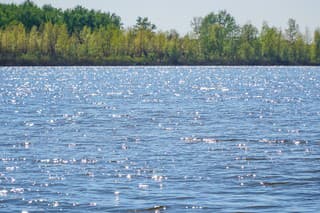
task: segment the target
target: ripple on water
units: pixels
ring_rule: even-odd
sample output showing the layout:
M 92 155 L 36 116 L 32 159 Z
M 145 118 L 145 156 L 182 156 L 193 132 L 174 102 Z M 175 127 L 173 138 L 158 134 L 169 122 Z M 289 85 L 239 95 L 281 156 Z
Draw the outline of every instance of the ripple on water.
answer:
M 0 76 L 0 207 L 10 212 L 20 211 L 25 212 L 129 212 L 173 212 L 197 211 L 215 212 L 258 211 L 291 212 L 293 208 L 300 212 L 319 209 L 319 162 L 320 156 L 318 115 L 320 111 L 319 106 L 320 73 L 318 67 L 104 67 L 1 67 Z

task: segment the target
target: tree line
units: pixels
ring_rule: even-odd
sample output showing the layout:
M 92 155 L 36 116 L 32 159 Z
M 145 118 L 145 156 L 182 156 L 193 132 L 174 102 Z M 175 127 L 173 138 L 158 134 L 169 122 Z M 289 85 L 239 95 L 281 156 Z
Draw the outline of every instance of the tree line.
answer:
M 0 65 L 320 65 L 320 29 L 315 30 L 312 36 L 308 33 L 301 33 L 298 25 L 294 19 L 289 19 L 287 28 L 283 31 L 277 28 L 264 23 L 260 31 L 250 23 L 241 26 L 236 22 L 235 18 L 225 11 L 213 12 L 203 17 L 197 17 L 192 20 L 192 32 L 181 36 L 174 30 L 164 32 L 156 30 L 156 26 L 150 22 L 148 18 L 138 17 L 134 26 L 124 29 L 120 17 L 114 14 L 91 10 L 78 6 L 72 9 L 63 10 L 47 5 L 40 7 L 28 0 L 19 5 L 13 4 L 0 4 Z

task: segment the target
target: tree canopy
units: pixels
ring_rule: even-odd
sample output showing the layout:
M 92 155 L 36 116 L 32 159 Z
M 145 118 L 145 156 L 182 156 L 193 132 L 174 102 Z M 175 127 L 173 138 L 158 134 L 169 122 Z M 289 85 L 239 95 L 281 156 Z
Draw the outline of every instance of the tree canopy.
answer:
M 309 35 L 301 33 L 299 26 L 294 19 L 289 19 L 287 28 L 283 31 L 265 22 L 260 30 L 248 22 L 242 26 L 238 24 L 233 16 L 224 10 L 210 13 L 203 17 L 195 17 L 191 22 L 192 32 L 185 35 L 179 35 L 176 30 L 166 31 L 156 31 L 157 27 L 146 17 L 138 17 L 134 26 L 124 29 L 120 17 L 113 13 L 91 10 L 78 6 L 72 9 L 63 10 L 47 5 L 40 7 L 28 0 L 19 5 L 13 4 L 0 4 L 0 65 L 147 65 L 252 65 L 313 65 L 320 64 L 320 29 L 316 29 L 311 40 Z
M 120 28 L 121 24 L 121 20 L 120 17 L 114 14 L 106 13 L 99 11 L 89 10 L 80 6 L 70 9 L 63 11 L 60 9 L 55 8 L 50 5 L 45 5 L 41 8 L 39 7 L 31 1 L 28 0 L 23 3 L 19 5 L 11 4 L 0 4 L 0 24 L 1 28 L 5 28 L 16 23 L 22 23 L 27 31 L 30 31 L 33 26 L 40 27 L 49 21 L 53 24 L 66 24 L 70 33 L 77 32 L 81 31 L 85 25 L 93 30 L 101 27 L 105 27 L 109 25 L 113 25 Z

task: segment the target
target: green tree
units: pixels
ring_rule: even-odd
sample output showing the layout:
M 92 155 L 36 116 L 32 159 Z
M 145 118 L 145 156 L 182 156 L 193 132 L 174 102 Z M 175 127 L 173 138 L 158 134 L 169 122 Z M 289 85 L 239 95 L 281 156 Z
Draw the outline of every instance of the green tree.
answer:
M 154 31 L 156 28 L 156 26 L 149 21 L 147 17 L 141 18 L 143 17 L 138 17 L 136 21 L 136 25 L 133 27 L 138 31 L 143 30 L 150 31 Z
M 76 34 L 72 34 L 69 38 L 68 53 L 69 57 L 68 60 L 69 58 L 69 63 L 74 63 L 74 61 L 77 61 L 78 57 L 79 44 L 79 40 L 77 35 Z
M 168 38 L 166 49 L 167 55 L 166 57 L 167 63 L 172 64 L 179 64 L 179 60 L 181 53 L 180 43 L 179 38 L 179 34 L 174 30 L 172 30 L 167 33 L 167 40 Z
M 288 44 L 288 58 L 291 63 L 296 63 L 299 59 L 297 45 L 296 43 L 299 37 L 301 37 L 301 36 L 298 25 L 294 19 L 289 19 L 288 23 L 288 27 L 285 31 L 286 33 L 286 37 Z M 301 44 L 298 45 L 301 46 Z M 301 50 L 301 47 L 300 48 Z
M 154 44 L 153 48 L 155 53 L 156 61 L 157 63 L 161 63 L 164 62 L 164 58 L 165 58 L 167 42 L 166 33 L 162 32 L 158 32 L 155 36 L 152 42 Z
M 58 56 L 63 58 L 66 59 L 68 58 L 69 54 L 69 35 L 67 30 L 67 26 L 64 24 L 60 25 L 57 25 L 56 28 L 57 38 L 55 46 L 55 51 Z
M 88 56 L 89 56 L 89 44 L 91 36 L 92 33 L 90 28 L 86 26 L 82 29 L 82 30 L 79 35 L 79 48 L 78 52 L 80 59 L 85 58 Z
M 218 24 L 213 25 L 209 26 L 208 32 L 207 45 L 208 50 L 206 52 L 210 58 L 210 56 L 213 56 L 214 59 L 220 59 L 223 57 L 224 51 L 225 36 L 225 32 L 224 28 L 220 25 Z
M 21 23 L 20 23 L 15 27 L 14 32 L 14 33 L 16 37 L 16 52 L 19 54 L 25 54 L 27 50 L 27 37 L 24 25 Z
M 182 59 L 183 63 L 189 64 L 196 63 L 200 60 L 200 51 L 199 47 L 198 40 L 196 39 L 191 35 L 186 35 L 182 40 L 182 45 L 181 49 Z
M 26 53 L 27 46 L 27 42 L 25 29 L 23 25 L 21 23 L 17 23 L 17 24 L 14 23 L 10 26 L 9 26 L 3 31 L 1 41 L 2 47 L 2 51 L 10 55 L 13 55 L 17 56 Z
M 312 61 L 313 63 L 320 64 L 320 29 L 317 29 L 316 31 L 315 29 L 313 41 L 311 49 L 311 53 Z
M 280 63 L 281 59 L 280 56 L 281 40 L 282 36 L 281 31 L 278 30 L 274 27 L 269 27 L 268 24 L 264 23 L 262 29 L 260 37 L 261 47 L 261 51 L 263 59 L 265 62 L 273 64 L 276 63 L 276 64 Z
M 25 26 L 27 30 L 31 30 L 32 27 L 35 26 L 39 27 L 43 22 L 44 14 L 43 16 L 43 11 L 35 4 L 31 1 L 29 0 L 27 0 L 17 8 L 16 20 L 20 22 Z
M 122 28 L 121 18 L 113 13 L 106 13 L 101 11 L 89 10 L 80 6 L 71 9 L 63 10 L 55 8 L 50 5 L 39 6 L 28 0 L 19 5 L 13 4 L 0 4 L 0 63 L 7 64 L 31 62 L 35 64 L 129 64 L 251 64 L 320 64 L 320 29 L 316 30 L 312 42 L 309 36 L 300 34 L 298 23 L 293 19 L 289 19 L 287 28 L 284 32 L 274 27 L 269 27 L 265 22 L 260 32 L 251 24 L 246 24 L 240 28 L 236 23 L 235 18 L 225 11 L 209 14 L 204 17 L 194 18 L 191 23 L 193 32 L 181 36 L 174 30 L 167 32 L 156 32 L 156 26 L 150 22 L 148 18 L 138 17 L 134 26 L 126 29 Z
M 8 30 L 6 29 L 2 31 L 1 34 L 1 38 L 0 36 L 1 42 L 0 42 L 1 44 L 1 51 L 2 55 L 4 55 L 8 54 Z
M 90 28 L 91 30 L 95 30 L 102 27 L 105 28 L 111 25 L 120 28 L 121 24 L 121 20 L 119 16 L 117 16 L 114 14 L 107 13 L 103 13 L 99 11 L 89 10 L 81 6 L 78 6 L 73 9 L 69 9 L 65 11 L 64 10 L 63 17 L 64 21 L 67 25 L 70 34 L 75 33 L 73 32 L 78 33 L 86 26 Z
M 258 35 L 258 29 L 251 24 L 245 24 L 241 29 L 240 39 L 239 56 L 241 61 L 248 63 L 256 62 L 259 58 L 260 54 L 259 50 L 260 50 L 259 46 Z
M 2 38 L 3 32 L 0 28 L 0 57 L 3 53 L 3 51 Z
M 124 40 L 123 35 L 123 31 L 118 28 L 114 27 L 110 27 L 109 31 L 110 31 L 111 36 L 110 41 L 110 55 L 113 56 L 119 56 L 123 54 L 123 50 L 122 52 Z
M 44 24 L 43 30 L 41 34 L 41 53 L 48 56 L 54 56 L 55 54 L 55 47 L 57 38 L 56 33 L 56 31 L 53 24 L 50 22 L 48 22 Z
M 304 64 L 308 61 L 308 57 L 309 57 L 307 44 L 306 44 L 302 35 L 300 34 L 297 38 L 296 42 L 294 44 L 294 48 L 293 46 L 295 59 L 294 63 L 299 64 Z
M 148 18 L 137 17 L 136 25 L 134 27 L 136 36 L 135 43 L 137 54 L 138 57 L 147 56 L 148 54 L 147 47 L 148 43 L 153 35 L 154 31 L 156 28 L 156 26 L 149 21 Z
M 50 22 L 54 24 L 60 24 L 60 25 L 64 22 L 63 17 L 63 13 L 61 9 L 57 9 L 53 7 L 50 5 L 44 5 L 42 8 L 43 17 L 43 22 Z
M 136 46 L 135 42 L 136 34 L 135 30 L 132 28 L 130 28 L 126 30 L 124 34 L 125 40 L 125 54 L 132 58 L 135 56 L 135 50 L 137 49 Z
M 88 55 L 92 58 L 96 60 L 100 60 L 103 58 L 104 54 L 104 40 L 102 30 L 96 30 L 92 32 L 88 41 Z
M 221 11 L 217 14 L 211 13 L 203 18 L 200 29 L 200 34 L 199 38 L 200 40 L 201 48 L 207 60 L 214 58 L 223 59 L 227 55 L 232 55 L 230 51 L 234 50 L 234 42 L 238 29 L 237 25 L 234 18 L 228 13 L 225 11 Z
M 27 47 L 27 51 L 29 55 L 37 55 L 39 51 L 39 34 L 38 30 L 36 26 L 33 26 L 28 36 Z

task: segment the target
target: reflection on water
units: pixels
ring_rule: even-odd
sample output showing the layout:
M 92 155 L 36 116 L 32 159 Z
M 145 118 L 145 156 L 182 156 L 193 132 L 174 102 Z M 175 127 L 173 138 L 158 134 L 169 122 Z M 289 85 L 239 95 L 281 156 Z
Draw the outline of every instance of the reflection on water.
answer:
M 297 212 L 316 212 L 320 207 L 318 203 L 320 196 L 320 72 L 319 68 L 305 67 L 53 67 L 8 68 L 2 67 L 0 74 L 0 212 L 89 212 L 200 212 L 233 212 L 237 211 L 252 212 L 266 211 Z

